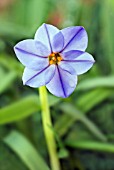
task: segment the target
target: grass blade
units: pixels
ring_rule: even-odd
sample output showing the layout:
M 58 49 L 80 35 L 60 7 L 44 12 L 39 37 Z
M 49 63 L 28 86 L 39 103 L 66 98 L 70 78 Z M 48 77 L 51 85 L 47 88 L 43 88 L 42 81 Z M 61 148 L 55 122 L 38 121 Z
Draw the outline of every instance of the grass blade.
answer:
M 23 119 L 27 117 L 40 110 L 40 104 L 39 97 L 36 95 L 32 95 L 28 96 L 16 102 L 1 109 L 0 110 L 0 125 L 3 124 L 9 123 L 20 120 L 21 119 Z M 60 99 L 50 95 L 49 98 L 49 103 L 51 107 L 53 105 L 60 101 Z
M 49 170 L 48 166 L 46 164 L 42 158 L 32 145 L 23 135 L 18 132 L 14 131 L 12 131 L 8 136 L 4 138 L 4 142 L 16 153 L 25 164 L 30 170 Z
M 110 89 L 98 89 L 88 92 L 85 94 L 81 96 L 80 97 L 76 102 L 76 106 L 81 110 L 83 114 L 85 114 L 91 109 L 97 105 L 99 103 L 103 101 L 111 95 L 113 91 Z M 65 135 L 65 134 L 68 130 L 73 124 L 76 120 L 77 119 L 75 119 L 69 115 L 63 116 L 65 115 L 61 115 L 55 125 L 55 128 L 58 134 L 61 136 Z M 67 122 L 68 123 L 63 123 L 63 122 Z
M 83 141 L 85 140 L 81 141 L 75 141 L 77 140 L 73 141 L 66 141 L 66 145 L 70 146 L 70 147 L 82 149 L 93 150 L 97 151 L 106 152 L 114 153 L 114 145 L 109 143 L 105 143 L 92 141 Z
M 76 120 L 80 120 L 84 125 L 85 123 L 85 125 L 92 133 L 93 134 L 99 139 L 103 141 L 106 141 L 107 140 L 104 134 L 100 131 L 96 125 L 85 116 L 82 112 L 78 110 L 72 105 L 67 103 L 66 105 L 65 103 L 60 106 L 60 107 L 64 112 L 72 117 Z
M 105 87 L 114 88 L 114 76 L 109 76 L 105 77 L 99 77 L 92 79 L 88 79 L 81 81 L 79 85 L 77 86 L 77 90 L 88 90 L 89 88 L 89 90 L 94 88 L 101 87 Z

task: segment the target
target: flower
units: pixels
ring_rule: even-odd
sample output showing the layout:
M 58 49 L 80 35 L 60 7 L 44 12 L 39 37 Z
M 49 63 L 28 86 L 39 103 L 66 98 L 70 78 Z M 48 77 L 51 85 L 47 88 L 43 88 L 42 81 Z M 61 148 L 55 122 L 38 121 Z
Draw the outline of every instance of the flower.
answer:
M 74 90 L 76 86 L 77 82 L 77 76 L 86 72 L 93 66 L 94 61 L 93 56 L 88 53 L 84 51 L 87 47 L 88 42 L 88 38 L 87 34 L 85 30 L 82 26 L 74 26 L 70 27 L 60 30 L 55 27 L 51 25 L 43 23 L 36 32 L 35 37 L 34 39 L 30 39 L 24 40 L 18 43 L 14 48 L 14 50 L 19 60 L 25 67 L 25 68 L 22 79 L 24 85 L 27 85 L 31 87 L 38 88 L 38 87 L 46 85 L 47 89 L 53 94 L 56 96 L 64 98 L 68 97 Z

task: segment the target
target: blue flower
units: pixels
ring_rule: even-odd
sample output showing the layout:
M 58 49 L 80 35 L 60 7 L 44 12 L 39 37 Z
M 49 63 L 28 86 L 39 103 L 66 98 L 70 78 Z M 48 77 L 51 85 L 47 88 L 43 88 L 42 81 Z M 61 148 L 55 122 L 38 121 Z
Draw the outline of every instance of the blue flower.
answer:
M 23 80 L 23 84 L 32 87 L 37 88 L 45 85 L 50 92 L 56 96 L 64 98 L 68 97 L 74 90 L 76 88 L 77 80 L 77 76 L 86 72 L 93 66 L 94 60 L 92 56 L 89 53 L 85 52 L 88 42 L 88 37 L 86 32 L 84 28 L 80 26 L 74 26 L 70 27 L 60 30 L 53 26 L 48 24 L 42 24 L 36 32 L 35 37 L 34 39 L 30 39 L 24 40 L 18 43 L 14 48 L 14 50 L 19 60 L 25 67 L 25 68 L 22 79 Z

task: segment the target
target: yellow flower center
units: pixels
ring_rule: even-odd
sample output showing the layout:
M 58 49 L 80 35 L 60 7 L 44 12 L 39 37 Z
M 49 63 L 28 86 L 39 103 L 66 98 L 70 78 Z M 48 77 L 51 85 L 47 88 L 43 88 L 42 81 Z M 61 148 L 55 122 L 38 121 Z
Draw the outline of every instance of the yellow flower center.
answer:
M 61 55 L 58 53 L 51 53 L 48 58 L 49 58 L 49 62 L 50 66 L 52 64 L 58 64 L 62 59 Z

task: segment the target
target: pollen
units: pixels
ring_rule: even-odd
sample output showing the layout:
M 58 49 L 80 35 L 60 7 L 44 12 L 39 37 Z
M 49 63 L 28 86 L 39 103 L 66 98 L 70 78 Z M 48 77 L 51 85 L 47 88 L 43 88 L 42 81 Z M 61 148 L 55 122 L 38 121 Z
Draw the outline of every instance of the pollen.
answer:
M 49 58 L 49 63 L 50 65 L 54 64 L 58 64 L 62 59 L 61 55 L 58 53 L 51 53 L 48 58 Z

